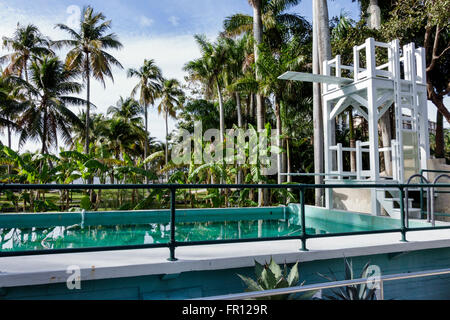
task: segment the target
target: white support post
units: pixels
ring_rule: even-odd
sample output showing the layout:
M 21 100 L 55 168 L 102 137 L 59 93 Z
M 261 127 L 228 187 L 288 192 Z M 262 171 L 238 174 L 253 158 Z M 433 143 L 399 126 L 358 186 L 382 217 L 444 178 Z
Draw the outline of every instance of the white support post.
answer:
M 339 143 L 337 145 L 337 170 L 339 175 L 338 179 L 341 180 L 343 179 L 343 154 L 342 145 L 343 144 Z
M 366 46 L 366 60 L 367 66 L 368 78 L 376 77 L 376 70 L 375 49 L 375 43 L 374 38 L 367 38 L 365 42 Z
M 419 110 L 420 116 L 419 114 L 420 124 L 419 142 L 420 154 L 420 161 L 421 169 L 428 169 L 428 160 L 430 157 L 429 134 L 428 112 L 428 108 L 427 93 L 425 88 L 423 91 L 419 93 Z
M 397 141 L 395 140 L 391 140 L 391 144 L 392 162 L 393 180 L 396 181 L 398 180 L 398 165 L 397 146 Z
M 324 137 L 324 163 L 325 173 L 331 173 L 332 169 L 332 159 L 331 152 L 330 148 L 332 139 L 331 140 L 331 135 L 335 133 L 331 129 L 331 121 L 335 121 L 329 119 L 329 115 L 331 111 L 331 103 L 325 98 L 323 98 L 323 115 Z M 328 187 L 325 191 L 325 204 L 327 209 L 333 209 L 332 195 L 333 197 L 333 190 Z
M 371 180 L 375 182 L 379 182 L 379 155 L 378 132 L 378 121 L 376 104 L 377 98 L 377 94 L 376 83 L 374 79 L 370 79 L 367 89 L 369 126 L 370 166 Z M 376 191 L 374 188 L 371 192 L 371 200 L 372 214 L 377 216 L 381 214 L 380 206 L 377 199 Z M 368 56 L 368 60 L 373 57 Z
M 417 49 L 415 54 L 416 60 L 417 70 L 418 76 L 420 80 L 420 83 L 425 85 L 426 83 L 426 68 L 425 53 L 425 49 L 422 47 Z
M 403 156 L 403 134 L 402 136 L 403 128 L 403 117 L 401 107 L 401 102 L 400 93 L 401 89 L 400 58 L 399 47 L 400 49 L 399 40 L 394 40 L 391 42 L 392 56 L 392 62 L 394 86 L 395 104 L 395 110 L 396 132 L 396 146 L 397 168 L 397 172 L 398 174 L 397 179 L 399 183 L 404 183 Z
M 330 69 L 329 62 L 330 61 L 327 60 L 323 61 L 323 75 L 328 76 L 330 75 Z M 323 93 L 323 94 L 328 92 L 329 90 L 329 84 L 327 83 L 322 83 L 322 87 L 324 92 Z
M 341 59 L 341 56 L 340 55 L 336 55 L 335 59 L 336 63 L 335 66 L 336 66 L 335 70 L 336 68 L 336 77 L 342 77 Z
M 358 140 L 356 142 L 356 166 L 357 180 L 362 180 L 362 155 L 361 142 L 362 141 Z
M 353 71 L 354 75 L 354 80 L 355 82 L 359 80 L 358 73 L 359 75 L 359 62 L 360 64 L 359 57 L 359 51 L 357 50 L 357 46 L 355 46 L 353 47 L 354 61 Z

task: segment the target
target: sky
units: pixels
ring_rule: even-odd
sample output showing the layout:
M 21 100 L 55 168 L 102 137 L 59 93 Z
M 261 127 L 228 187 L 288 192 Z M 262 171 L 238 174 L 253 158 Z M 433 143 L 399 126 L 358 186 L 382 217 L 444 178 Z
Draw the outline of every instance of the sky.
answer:
M 101 0 L 82 1 L 76 0 L 0 0 L 0 37 L 11 36 L 18 22 L 25 24 L 32 23 L 39 27 L 42 33 L 49 36 L 52 40 L 67 39 L 67 34 L 54 28 L 56 23 L 63 23 L 74 27 L 82 8 L 90 4 L 96 11 L 101 11 L 108 19 L 112 20 L 112 32 L 116 33 L 124 47 L 119 51 L 109 51 L 124 65 L 124 70 L 113 68 L 114 82 L 107 80 L 105 89 L 99 82 L 93 81 L 91 91 L 92 102 L 97 106 L 96 112 L 106 112 L 109 106 L 114 105 L 120 96 L 127 97 L 136 83 L 136 79 L 127 79 L 125 71 L 129 68 L 139 68 L 145 59 L 154 59 L 166 78 L 178 78 L 181 82 L 186 74 L 182 69 L 187 61 L 197 58 L 200 54 L 193 37 L 194 34 L 204 34 L 213 41 L 222 29 L 223 19 L 235 13 L 253 14 L 247 0 Z M 357 3 L 350 0 L 328 1 L 330 18 L 339 15 L 343 9 L 352 19 L 358 19 L 360 10 Z M 153 107 L 149 113 L 149 129 L 151 135 L 163 142 L 165 134 L 164 122 Z M 303 16 L 310 21 L 312 16 L 311 0 L 306 0 L 289 10 Z M 34 151 L 39 149 L 39 143 L 30 141 L 20 149 Z M 170 120 L 169 131 L 175 129 L 176 121 Z M 0 134 L 1 141 L 6 144 L 6 134 Z M 13 138 L 13 148 L 17 149 L 17 138 Z M 78 113 L 80 107 L 71 107 L 72 111 Z M 0 55 L 7 53 L 0 47 Z M 59 51 L 59 56 L 64 57 L 64 51 Z M 431 117 L 435 119 L 435 113 L 430 112 Z

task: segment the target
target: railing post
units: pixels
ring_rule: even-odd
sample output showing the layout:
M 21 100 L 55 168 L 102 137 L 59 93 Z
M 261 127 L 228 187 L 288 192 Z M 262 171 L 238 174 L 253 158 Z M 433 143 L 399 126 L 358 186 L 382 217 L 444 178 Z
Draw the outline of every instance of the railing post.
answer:
M 355 46 L 353 47 L 354 61 L 354 67 L 353 71 L 354 75 L 354 80 L 355 82 L 359 80 L 359 62 L 360 64 L 359 55 L 359 51 L 357 50 L 357 46 Z
M 400 193 L 400 204 L 401 222 L 401 229 L 402 237 L 401 241 L 403 242 L 407 242 L 406 237 L 406 230 L 405 217 L 404 202 L 405 200 L 404 189 L 403 187 L 399 187 Z
M 421 187 L 420 190 L 420 214 L 421 220 L 424 216 L 424 202 L 423 198 L 424 194 L 423 191 L 423 187 Z M 423 170 L 421 170 L 420 173 L 421 176 L 423 176 Z M 420 182 L 423 183 L 423 181 Z
M 169 244 L 170 256 L 169 261 L 178 261 L 175 257 L 175 253 L 176 243 L 175 234 L 176 212 L 176 188 L 172 187 L 170 188 L 171 196 L 171 204 L 170 208 L 171 210 L 170 231 L 170 239 Z
M 306 243 L 307 237 L 306 232 L 306 228 L 305 205 L 305 191 L 303 187 L 301 187 L 300 190 L 300 200 L 301 212 L 300 210 L 301 216 L 301 235 L 302 247 L 301 251 L 308 251 L 308 249 L 306 247 Z
M 356 164 L 357 180 L 362 180 L 362 155 L 361 142 L 362 141 L 358 140 L 356 142 Z
M 343 179 L 343 154 L 342 145 L 343 144 L 339 143 L 337 145 L 337 170 L 339 175 L 338 179 L 341 180 Z

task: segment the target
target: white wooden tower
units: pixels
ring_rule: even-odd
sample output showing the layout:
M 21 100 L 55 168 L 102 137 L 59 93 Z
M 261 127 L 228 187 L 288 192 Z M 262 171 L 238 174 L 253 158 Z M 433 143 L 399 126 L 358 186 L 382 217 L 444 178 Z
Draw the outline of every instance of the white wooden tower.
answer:
M 428 116 L 426 82 L 426 69 L 425 50 L 411 43 L 400 48 L 398 39 L 388 43 L 377 42 L 373 38 L 367 38 L 364 44 L 354 47 L 353 67 L 342 65 L 340 56 L 324 62 L 322 75 L 293 72 L 284 73 L 280 78 L 286 80 L 322 82 L 322 89 L 324 136 L 324 152 L 326 183 L 405 183 L 411 175 L 419 173 L 421 169 L 426 169 L 429 156 Z M 334 143 L 336 134 L 334 123 L 341 113 L 350 106 L 367 121 L 368 131 L 368 141 L 356 141 L 356 149 Z M 371 202 L 372 214 L 380 216 L 382 206 L 390 216 L 399 217 L 399 210 L 395 209 L 393 202 L 399 201 L 393 188 L 390 196 L 383 190 L 371 190 Z M 380 146 L 379 119 L 393 107 L 395 134 L 390 146 Z M 380 153 L 390 152 L 392 160 L 392 178 L 380 173 Z M 356 171 L 352 172 L 343 166 L 344 153 L 356 152 Z M 326 195 L 326 206 L 333 209 L 333 191 L 329 190 Z M 363 167 L 363 156 L 366 160 L 368 155 L 370 167 Z M 409 210 L 414 214 L 415 210 Z

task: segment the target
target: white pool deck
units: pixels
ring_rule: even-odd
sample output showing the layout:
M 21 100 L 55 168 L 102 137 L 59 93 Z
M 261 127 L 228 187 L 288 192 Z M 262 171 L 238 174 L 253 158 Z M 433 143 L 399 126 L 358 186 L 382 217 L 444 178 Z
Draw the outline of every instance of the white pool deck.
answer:
M 154 275 L 174 275 L 185 272 L 228 269 L 254 266 L 255 259 L 261 262 L 268 261 L 272 256 L 277 263 L 293 263 L 297 261 L 302 262 L 337 258 L 402 252 L 450 247 L 450 230 L 415 231 L 406 233 L 408 242 L 400 242 L 401 236 L 400 232 L 381 234 L 309 239 L 306 244 L 309 251 L 305 252 L 300 251 L 301 241 L 291 240 L 183 247 L 176 248 L 176 256 L 179 260 L 175 262 L 168 262 L 169 250 L 165 248 L 83 253 L 63 254 L 36 256 L 10 257 L 0 258 L 0 288 L 58 283 L 66 282 L 68 277 L 67 268 L 74 265 L 79 266 L 81 271 L 81 281 Z

